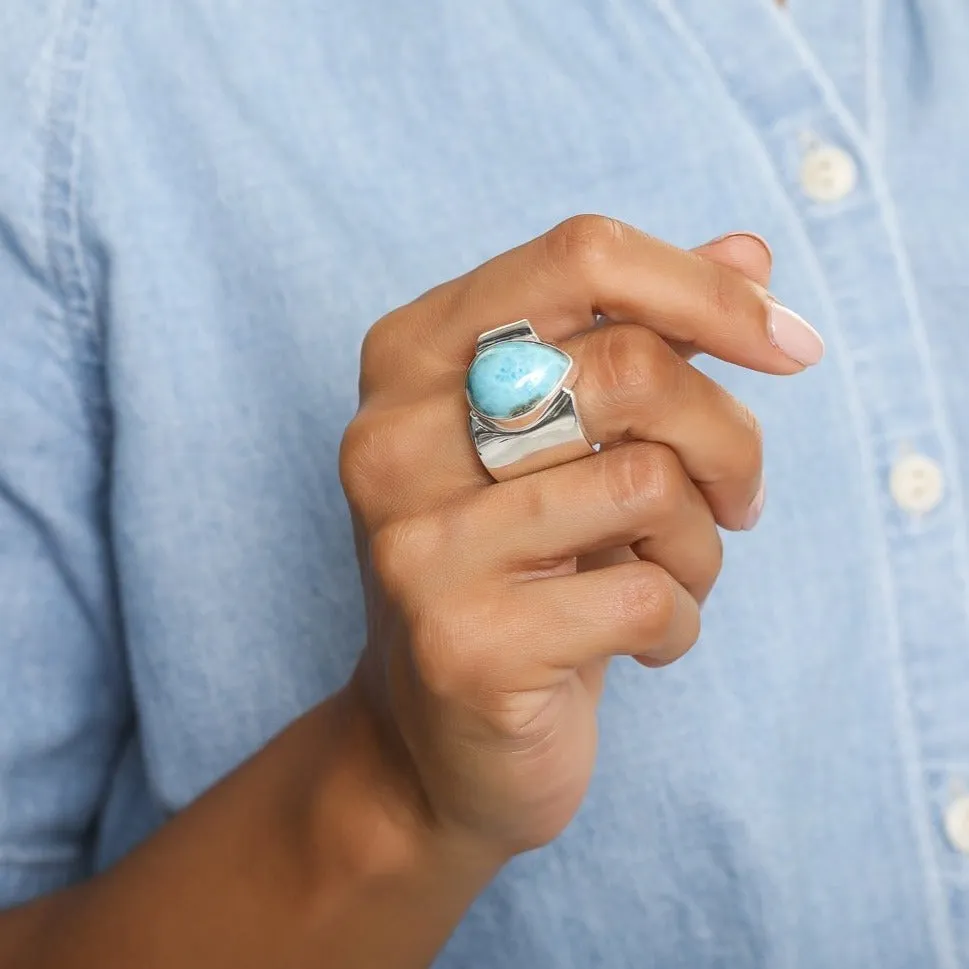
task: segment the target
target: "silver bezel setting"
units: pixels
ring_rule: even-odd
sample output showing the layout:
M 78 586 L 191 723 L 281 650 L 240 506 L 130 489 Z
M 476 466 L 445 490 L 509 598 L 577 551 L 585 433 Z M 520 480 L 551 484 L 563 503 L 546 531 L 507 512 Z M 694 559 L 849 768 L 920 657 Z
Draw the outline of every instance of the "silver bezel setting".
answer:
M 563 389 L 570 390 L 575 381 L 574 361 L 571 356 L 557 347 L 542 342 L 526 319 L 487 332 L 481 335 L 477 340 L 475 360 L 483 353 L 495 345 L 512 342 L 527 342 L 548 346 L 560 353 L 568 360 L 568 367 L 552 389 L 529 410 L 506 419 L 497 419 L 484 414 L 474 407 L 466 377 L 465 390 L 469 406 L 472 412 L 481 422 L 498 430 L 509 431 L 517 431 L 526 430 L 538 422 L 544 414 L 552 405 Z M 472 372 L 469 365 L 468 376 Z
M 566 462 L 595 452 L 597 448 L 590 444 L 582 428 L 576 408 L 573 388 L 577 375 L 572 356 L 565 354 L 569 362 L 568 367 L 553 389 L 528 411 L 509 419 L 495 419 L 480 413 L 472 404 L 466 381 L 465 390 L 470 410 L 469 424 L 473 442 L 483 463 L 493 478 L 499 481 Z M 524 319 L 482 333 L 476 343 L 476 357 L 496 344 L 514 341 L 543 343 L 528 320 Z

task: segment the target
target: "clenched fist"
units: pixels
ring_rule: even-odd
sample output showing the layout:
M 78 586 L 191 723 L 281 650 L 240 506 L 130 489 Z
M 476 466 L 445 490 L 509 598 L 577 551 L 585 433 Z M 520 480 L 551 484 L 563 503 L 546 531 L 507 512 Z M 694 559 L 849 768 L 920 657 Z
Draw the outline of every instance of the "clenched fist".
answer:
M 752 528 L 763 502 L 761 435 L 751 412 L 688 362 L 692 352 L 706 352 L 744 367 L 788 375 L 820 360 L 824 346 L 808 324 L 767 296 L 770 253 L 755 236 L 731 235 L 690 253 L 674 248 L 613 220 L 583 215 L 394 311 L 373 327 L 362 348 L 361 409 L 347 431 L 342 450 L 342 478 L 354 518 L 368 614 L 368 641 L 351 689 L 430 823 L 502 857 L 548 842 L 569 822 L 587 787 L 597 748 L 595 710 L 608 660 L 625 654 L 650 667 L 674 661 L 697 641 L 701 606 L 722 566 L 718 527 Z M 498 484 L 485 473 L 469 437 L 465 375 L 480 332 L 523 317 L 575 360 L 577 408 L 589 439 L 602 447 L 596 454 Z

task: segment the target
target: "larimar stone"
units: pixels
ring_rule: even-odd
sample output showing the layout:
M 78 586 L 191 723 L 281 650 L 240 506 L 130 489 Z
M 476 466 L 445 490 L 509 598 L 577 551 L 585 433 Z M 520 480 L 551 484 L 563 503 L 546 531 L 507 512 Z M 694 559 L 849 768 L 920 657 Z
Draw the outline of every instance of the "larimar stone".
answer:
M 477 356 L 469 370 L 467 380 L 467 390 L 470 403 L 480 414 L 492 419 L 501 420 L 513 418 L 530 411 L 559 386 L 570 365 L 570 358 L 563 352 L 549 345 L 527 341 L 512 340 L 495 344 Z

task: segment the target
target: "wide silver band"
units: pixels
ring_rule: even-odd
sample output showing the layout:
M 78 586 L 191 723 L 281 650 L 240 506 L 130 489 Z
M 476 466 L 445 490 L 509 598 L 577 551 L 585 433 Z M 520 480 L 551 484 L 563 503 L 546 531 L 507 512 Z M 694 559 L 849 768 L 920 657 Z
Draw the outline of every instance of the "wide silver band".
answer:
M 501 481 L 568 462 L 591 454 L 598 450 L 587 440 L 578 415 L 572 387 L 576 377 L 574 367 L 570 367 L 562 383 L 530 411 L 509 420 L 497 420 L 481 415 L 471 403 L 470 430 L 473 442 L 484 466 L 496 481 Z M 476 355 L 498 343 L 512 340 L 542 343 L 528 320 L 521 320 L 480 334 L 476 346 Z

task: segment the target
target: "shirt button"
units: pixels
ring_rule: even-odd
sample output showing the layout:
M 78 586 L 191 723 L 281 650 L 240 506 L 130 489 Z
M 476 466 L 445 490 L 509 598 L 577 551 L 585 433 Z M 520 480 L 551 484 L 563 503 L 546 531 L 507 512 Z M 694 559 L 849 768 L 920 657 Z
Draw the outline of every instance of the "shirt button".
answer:
M 802 188 L 809 197 L 818 202 L 833 202 L 843 199 L 854 189 L 857 179 L 857 170 L 854 160 L 848 153 L 837 147 L 829 145 L 818 145 L 808 150 L 803 159 L 800 175 Z
M 900 459 L 892 469 L 890 480 L 890 489 L 892 496 L 899 507 L 912 514 L 923 514 L 929 512 L 939 504 L 944 492 L 944 477 L 941 467 L 932 459 L 920 454 L 911 454 Z
M 962 854 L 969 855 L 969 796 L 961 796 L 949 804 L 944 815 L 944 826 L 946 835 L 952 847 Z

